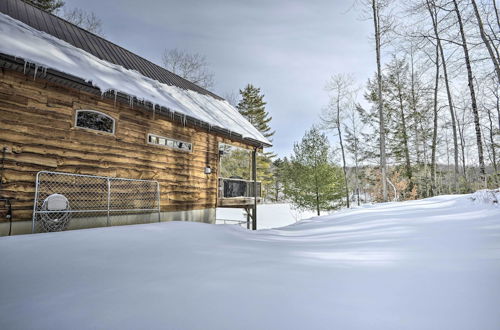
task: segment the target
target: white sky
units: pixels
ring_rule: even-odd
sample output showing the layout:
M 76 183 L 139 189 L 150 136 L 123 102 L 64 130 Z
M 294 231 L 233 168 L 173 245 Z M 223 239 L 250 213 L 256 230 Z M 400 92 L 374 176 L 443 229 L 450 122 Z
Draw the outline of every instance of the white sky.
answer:
M 271 125 L 276 131 L 273 151 L 280 156 L 288 155 L 295 141 L 300 140 L 306 130 L 318 121 L 318 115 L 329 100 L 323 88 L 330 75 L 337 73 L 351 73 L 363 85 L 376 69 L 370 37 L 372 33 L 371 22 L 360 20 L 360 11 L 352 8 L 353 1 L 262 0 L 252 1 L 216 0 L 212 1 L 110 0 L 65 0 L 67 8 L 79 7 L 96 13 L 102 20 L 106 38 L 160 65 L 163 49 L 177 48 L 204 54 L 215 74 L 215 84 L 214 92 L 222 96 L 232 92 L 236 93 L 248 83 L 260 87 L 265 96 L 268 110 L 273 118 Z

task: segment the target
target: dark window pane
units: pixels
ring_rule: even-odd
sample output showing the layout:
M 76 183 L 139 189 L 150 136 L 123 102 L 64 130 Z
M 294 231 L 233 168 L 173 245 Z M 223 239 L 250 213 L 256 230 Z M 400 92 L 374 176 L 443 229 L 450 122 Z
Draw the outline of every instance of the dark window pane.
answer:
M 91 111 L 79 111 L 77 114 L 76 126 L 79 127 L 91 129 L 110 133 L 114 133 L 113 129 L 114 124 L 114 120 L 110 117 L 100 113 Z

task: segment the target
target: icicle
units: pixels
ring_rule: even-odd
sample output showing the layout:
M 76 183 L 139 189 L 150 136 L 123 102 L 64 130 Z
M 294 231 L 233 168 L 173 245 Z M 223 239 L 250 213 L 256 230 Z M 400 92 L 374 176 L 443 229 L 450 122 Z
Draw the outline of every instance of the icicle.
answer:
M 23 75 L 24 74 L 26 74 L 26 71 L 27 65 L 29 62 L 25 60 L 24 63 Z
M 114 105 L 116 108 L 117 96 L 117 92 L 118 91 L 114 90 Z
M 36 63 L 35 65 L 34 75 L 34 79 L 35 81 L 38 69 L 38 65 Z
M 44 67 L 43 70 L 43 74 L 45 78 L 47 74 L 47 67 Z
M 156 107 L 153 107 L 153 120 L 155 120 L 155 115 Z

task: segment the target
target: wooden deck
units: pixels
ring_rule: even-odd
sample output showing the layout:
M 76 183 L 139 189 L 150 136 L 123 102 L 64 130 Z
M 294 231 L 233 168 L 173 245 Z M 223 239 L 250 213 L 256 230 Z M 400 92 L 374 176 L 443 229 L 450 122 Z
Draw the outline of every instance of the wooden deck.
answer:
M 251 207 L 254 203 L 254 198 L 252 197 L 234 197 L 230 198 L 219 198 L 217 202 L 217 207 L 225 208 L 244 208 Z M 260 197 L 258 197 L 256 202 L 260 203 Z
M 217 203 L 217 207 L 236 208 L 248 208 L 254 205 L 254 182 L 249 180 L 230 178 L 219 178 L 218 194 Z M 260 197 L 261 193 L 261 182 L 257 182 L 257 203 L 259 203 L 261 199 Z

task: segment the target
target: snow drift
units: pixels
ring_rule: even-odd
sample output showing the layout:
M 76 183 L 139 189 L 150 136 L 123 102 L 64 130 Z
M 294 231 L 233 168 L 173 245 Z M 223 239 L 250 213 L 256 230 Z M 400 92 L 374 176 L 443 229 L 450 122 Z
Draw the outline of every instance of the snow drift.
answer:
M 391 203 L 337 212 L 328 216 L 312 218 L 284 228 L 251 232 L 235 226 L 181 222 L 128 226 L 0 238 L 0 329 L 311 329 L 482 329 L 500 329 L 500 209 L 496 205 L 472 202 L 471 195 L 458 196 L 442 196 L 418 201 Z
M 182 115 L 190 116 L 200 120 L 214 127 L 220 127 L 267 144 L 272 144 L 231 105 L 227 101 L 215 99 L 214 97 L 164 84 L 144 76 L 137 72 L 102 60 L 84 51 L 46 33 L 37 30 L 0 12 L 0 53 L 21 58 L 42 68 L 51 68 L 82 79 L 93 84 L 100 89 L 102 93 L 109 91 L 121 92 L 153 103 L 167 108 Z
M 500 189 L 491 190 L 489 189 L 484 189 L 476 192 L 471 195 L 470 198 L 473 201 L 479 203 L 493 204 L 497 204 L 499 203 L 500 195 Z

